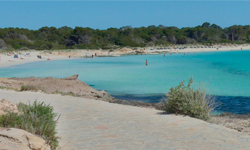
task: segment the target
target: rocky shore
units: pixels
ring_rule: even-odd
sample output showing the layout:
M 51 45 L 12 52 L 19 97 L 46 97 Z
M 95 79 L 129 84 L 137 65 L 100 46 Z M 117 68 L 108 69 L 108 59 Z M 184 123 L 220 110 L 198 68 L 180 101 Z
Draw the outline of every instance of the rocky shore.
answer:
M 133 101 L 129 101 L 116 99 L 104 91 L 99 91 L 94 89 L 87 84 L 83 82 L 78 79 L 78 75 L 72 75 L 74 76 L 63 78 L 55 78 L 51 77 L 41 78 L 30 77 L 24 78 L 0 78 L 0 87 L 8 89 L 12 89 L 18 91 L 41 91 L 48 94 L 55 94 L 68 95 L 86 98 L 99 100 L 106 101 L 112 103 L 116 103 L 126 105 L 136 106 L 143 107 L 150 107 L 155 108 L 161 110 L 162 108 L 162 104 L 160 103 L 154 103 L 156 104 L 137 101 L 131 100 Z
M 48 94 L 58 94 L 75 96 L 87 98 L 92 99 L 101 99 L 105 101 L 112 101 L 114 98 L 104 91 L 98 91 L 94 89 L 85 83 L 79 80 L 78 79 L 78 75 L 73 75 L 73 76 L 65 78 L 54 78 L 50 77 L 42 78 L 29 77 L 25 78 L 1 78 L 0 81 L 0 87 L 4 88 L 13 89 L 19 91 L 41 91 Z
M 12 90 L 0 89 L 1 98 L 8 100 L 14 104 L 23 103 L 32 103 L 35 101 L 39 101 L 53 106 L 55 112 L 61 115 L 60 119 L 58 121 L 57 131 L 60 138 L 59 143 L 59 149 L 76 149 L 100 150 L 107 149 L 111 150 L 120 149 L 142 149 L 146 150 L 159 149 L 174 149 L 205 150 L 209 150 L 213 149 L 220 150 L 244 150 L 249 149 L 250 144 L 250 136 L 228 128 L 186 116 L 170 114 L 166 114 L 162 111 L 150 108 L 136 107 L 105 102 L 105 101 L 82 98 L 83 97 L 64 96 L 57 94 L 47 94 L 40 92 L 34 92 L 30 91 L 18 92 Z
M 67 95 L 85 98 L 98 100 L 125 105 L 129 105 L 133 106 L 154 108 L 159 110 L 163 110 L 164 105 L 161 103 L 149 103 L 137 101 L 132 101 L 134 100 L 129 101 L 116 99 L 104 91 L 99 91 L 94 89 L 87 84 L 83 82 L 78 79 L 78 75 L 74 75 L 66 78 L 51 78 L 53 77 L 40 78 L 31 77 L 25 78 L 0 78 L 0 87 L 4 89 L 10 89 L 18 91 L 41 91 L 48 94 L 56 94 Z M 225 113 L 217 116 L 213 116 L 209 122 L 230 128 L 250 135 L 250 115 L 241 115 Z

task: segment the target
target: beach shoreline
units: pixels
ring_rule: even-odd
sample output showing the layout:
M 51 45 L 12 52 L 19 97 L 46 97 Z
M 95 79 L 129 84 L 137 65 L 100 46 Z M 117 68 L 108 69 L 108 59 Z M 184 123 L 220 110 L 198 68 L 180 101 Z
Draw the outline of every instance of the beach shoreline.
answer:
M 101 57 L 117 57 L 127 55 L 146 55 L 168 53 L 190 53 L 211 52 L 234 51 L 250 50 L 250 45 L 227 46 L 223 46 L 217 45 L 218 46 L 206 47 L 185 47 L 187 48 L 179 47 L 161 47 L 163 48 L 157 47 L 135 48 L 134 49 L 128 48 L 123 48 L 115 50 L 50 50 L 38 51 L 34 50 L 16 51 L 4 51 L 0 52 L 0 68 L 4 67 L 8 67 L 22 64 L 36 62 L 40 61 L 59 60 L 68 60 L 78 58 L 82 58 Z M 18 55 L 18 58 L 14 58 L 14 55 Z M 42 56 L 40 57 L 42 58 L 38 58 L 38 55 Z
M 174 118 L 184 117 L 180 115 L 168 114 L 164 113 L 164 111 L 162 103 L 159 103 L 158 108 L 154 105 L 148 103 L 127 101 L 114 99 L 108 96 L 108 92 L 105 96 L 101 97 L 95 95 L 102 95 L 103 91 L 98 91 L 92 88 L 88 85 L 83 82 L 78 80 L 78 74 L 70 77 L 64 78 L 54 78 L 50 77 L 44 78 L 36 78 L 32 77 L 28 78 L 1 78 L 1 87 L 6 87 L 6 89 L 0 89 L 1 98 L 14 102 L 27 101 L 27 99 L 32 101 L 38 99 L 41 101 L 53 102 L 43 97 L 45 96 L 54 101 L 52 105 L 59 105 L 59 108 L 61 108 L 61 103 L 71 103 L 75 101 L 72 99 L 79 99 L 79 102 L 86 102 L 86 100 L 92 103 L 92 102 L 105 105 L 104 109 L 108 109 L 105 107 L 114 107 L 117 114 L 119 109 L 117 108 L 122 108 L 126 109 L 129 108 L 133 108 L 136 112 L 143 109 L 143 112 L 152 110 L 153 111 L 159 112 L 164 116 L 173 116 Z M 246 136 L 250 136 L 250 127 L 247 125 L 250 119 L 250 115 L 245 114 L 241 115 L 226 113 L 215 116 L 212 116 L 210 120 L 205 123 L 207 123 L 218 124 L 215 126 L 227 129 L 233 129 L 232 131 L 240 134 Z M 46 93 L 39 89 L 38 88 L 36 92 L 28 90 L 28 91 L 13 91 L 22 85 L 32 85 L 38 87 L 48 92 Z M 189 117 L 185 117 L 183 118 L 189 118 L 193 120 L 204 122 L 200 120 Z M 82 91 L 78 89 L 85 89 L 83 95 L 79 95 Z M 16 95 L 26 95 L 26 97 L 20 97 Z M 38 94 L 42 94 L 43 96 L 34 96 Z M 74 87 L 76 83 L 78 83 L 78 87 Z M 70 110 L 65 109 L 66 114 Z M 67 98 L 67 100 L 62 101 L 63 98 Z M 52 91 L 60 91 L 55 93 Z M 89 93 L 89 95 L 85 95 L 85 93 Z M 94 107 L 90 109 L 96 109 Z M 60 101 L 60 104 L 57 102 Z M 80 109 L 82 113 L 82 109 Z M 51 86 L 54 85 L 54 87 Z

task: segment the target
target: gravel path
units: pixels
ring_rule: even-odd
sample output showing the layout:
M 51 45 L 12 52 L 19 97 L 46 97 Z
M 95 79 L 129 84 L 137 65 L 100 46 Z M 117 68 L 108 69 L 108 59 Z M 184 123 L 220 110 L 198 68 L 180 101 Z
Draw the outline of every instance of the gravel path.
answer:
M 61 138 L 60 145 L 61 149 L 70 150 L 142 150 L 214 150 L 250 150 L 250 136 L 246 135 L 234 130 L 188 117 L 161 114 L 163 112 L 153 109 L 113 104 L 106 102 L 75 97 L 46 94 L 35 92 L 17 92 L 4 90 L 0 90 L 0 99 L 5 99 L 14 103 L 23 102 L 33 102 L 34 100 L 43 101 L 52 105 L 57 113 L 61 114 L 58 126 L 58 133 Z

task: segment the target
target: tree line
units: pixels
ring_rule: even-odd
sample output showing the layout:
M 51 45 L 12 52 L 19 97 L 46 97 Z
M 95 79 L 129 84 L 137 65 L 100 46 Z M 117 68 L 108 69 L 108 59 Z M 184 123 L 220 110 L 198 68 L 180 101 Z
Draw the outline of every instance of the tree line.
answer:
M 167 27 L 162 25 L 156 26 L 152 25 L 147 27 L 132 28 L 131 26 L 126 26 L 119 28 L 110 28 L 103 30 L 89 28 L 77 27 L 73 28 L 65 26 L 60 28 L 50 27 L 43 27 L 37 30 L 32 30 L 20 28 L 0 28 L 0 49 L 34 49 L 38 50 L 51 49 L 110 49 L 127 46 L 132 47 L 139 47 L 163 45 L 174 44 L 186 44 L 229 43 L 235 43 L 237 44 L 250 43 L 250 25 L 243 26 L 239 25 L 234 25 L 226 28 L 222 28 L 217 25 L 206 22 L 201 25 L 194 27 L 176 28 L 178 27 Z

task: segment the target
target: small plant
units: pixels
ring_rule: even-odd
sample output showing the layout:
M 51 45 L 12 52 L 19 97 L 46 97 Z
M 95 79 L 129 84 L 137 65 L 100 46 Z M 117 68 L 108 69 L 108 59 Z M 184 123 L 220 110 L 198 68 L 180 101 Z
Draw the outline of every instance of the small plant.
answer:
M 66 95 L 70 96 L 79 97 L 81 96 L 72 92 L 63 92 L 59 91 L 55 91 L 51 93 L 54 94 L 61 94 L 63 96 L 68 96 Z
M 30 85 L 22 85 L 20 91 L 38 91 L 38 88 L 36 86 Z
M 0 89 L 4 89 L 9 90 L 19 91 L 20 90 L 10 87 L 8 87 L 0 86 Z
M 33 134 L 35 134 L 43 138 L 46 142 L 46 143 L 50 145 L 51 149 L 56 149 L 58 146 L 58 141 L 59 137 L 56 136 L 57 132 L 56 131 L 56 125 L 59 118 L 59 116 L 53 112 L 53 107 L 49 105 L 44 104 L 44 102 L 39 102 L 35 101 L 31 106 L 31 104 L 27 105 L 23 103 L 19 103 L 17 106 L 20 113 L 16 113 L 10 112 L 4 115 L 0 116 L 0 126 L 10 128 L 8 127 L 19 128 L 25 130 Z
M 184 85 L 184 81 L 180 82 L 180 84 L 174 88 L 172 87 L 169 92 L 165 101 L 165 111 L 168 113 L 173 113 L 177 114 L 188 115 L 188 116 L 204 120 L 206 120 L 210 119 L 210 113 L 215 107 L 215 100 L 208 96 L 206 96 L 206 90 L 201 90 L 203 89 L 199 88 L 195 90 L 191 87 L 193 82 L 193 80 L 191 77 L 187 86 Z

